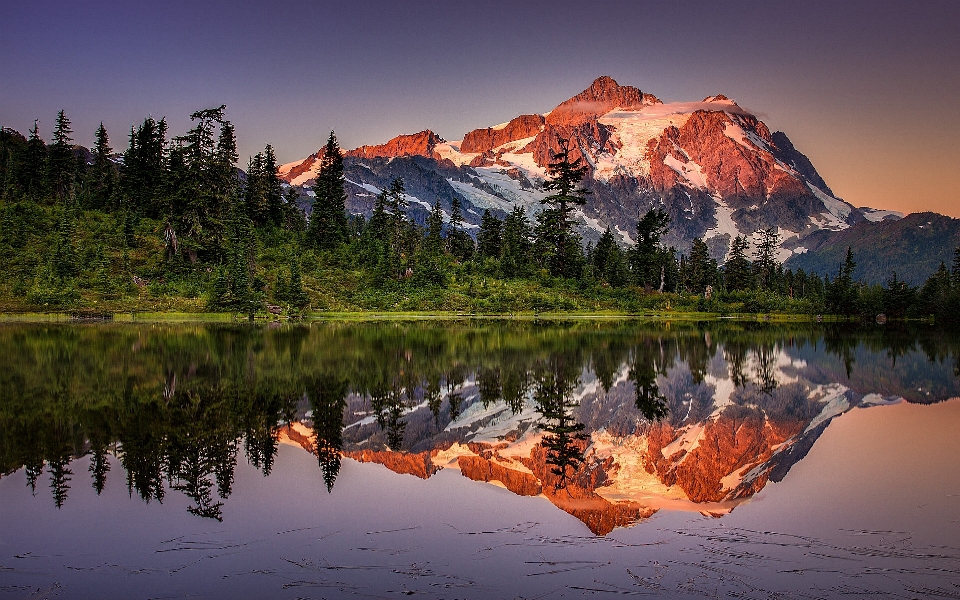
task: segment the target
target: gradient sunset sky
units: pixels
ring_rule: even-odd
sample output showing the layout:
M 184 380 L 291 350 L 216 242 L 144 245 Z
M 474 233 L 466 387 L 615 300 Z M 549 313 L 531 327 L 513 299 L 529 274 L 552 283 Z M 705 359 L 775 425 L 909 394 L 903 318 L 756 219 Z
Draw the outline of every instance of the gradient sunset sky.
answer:
M 89 146 L 102 119 L 117 150 L 125 150 L 129 128 L 149 115 L 168 118 L 174 136 L 187 130 L 191 111 L 224 104 L 238 132 L 242 168 L 249 157 L 270 142 L 284 163 L 313 153 L 334 129 L 344 148 L 383 142 L 397 135 L 430 128 L 448 140 L 461 139 L 466 131 L 503 122 L 522 113 L 548 111 L 604 74 L 668 101 L 691 101 L 722 92 L 759 116 L 773 130 L 783 130 L 812 161 L 835 193 L 855 205 L 912 212 L 928 209 L 960 218 L 960 1 L 902 2 L 873 1 L 699 2 L 596 1 L 592 2 L 308 1 L 77 2 L 32 0 L 0 2 L 0 124 L 26 133 L 36 118 L 46 140 L 61 107 L 73 123 L 76 142 Z

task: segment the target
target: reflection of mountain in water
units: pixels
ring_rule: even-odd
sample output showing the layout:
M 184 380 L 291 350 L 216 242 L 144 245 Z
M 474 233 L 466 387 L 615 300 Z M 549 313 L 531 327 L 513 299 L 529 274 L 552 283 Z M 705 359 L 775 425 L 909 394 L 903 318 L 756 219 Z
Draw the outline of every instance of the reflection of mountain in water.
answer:
M 601 535 L 667 507 L 723 515 L 771 481 L 778 481 L 806 453 L 832 418 L 851 408 L 898 400 L 929 402 L 958 396 L 956 341 L 929 333 L 878 328 L 863 330 L 746 324 L 528 323 L 398 324 L 320 325 L 269 330 L 252 327 L 196 326 L 11 326 L 0 329 L 0 341 L 10 352 L 0 360 L 0 473 L 25 469 L 34 492 L 41 472 L 48 471 L 55 505 L 61 506 L 82 476 L 70 468 L 72 458 L 91 453 L 90 482 L 99 493 L 111 475 L 106 454 L 116 454 L 125 472 L 128 489 L 146 501 L 164 501 L 172 488 L 191 499 L 190 512 L 220 519 L 222 503 L 231 495 L 234 466 L 241 455 L 269 476 L 279 441 L 294 443 L 315 454 L 328 492 L 333 490 L 343 456 L 427 479 L 441 469 L 458 469 L 470 479 L 497 483 L 519 495 L 542 495 Z

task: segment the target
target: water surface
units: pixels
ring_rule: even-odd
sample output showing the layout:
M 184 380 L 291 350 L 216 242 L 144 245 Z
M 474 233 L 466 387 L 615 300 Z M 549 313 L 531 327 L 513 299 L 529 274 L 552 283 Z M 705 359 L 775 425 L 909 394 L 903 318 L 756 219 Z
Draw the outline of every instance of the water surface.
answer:
M 933 329 L 709 322 L 643 323 L 629 321 L 491 322 L 317 324 L 279 327 L 212 324 L 0 325 L 0 564 L 0 596 L 101 597 L 104 589 L 126 597 L 228 596 L 305 597 L 424 595 L 431 597 L 577 597 L 584 594 L 735 595 L 758 598 L 789 591 L 816 597 L 875 593 L 960 595 L 960 483 L 956 474 L 960 417 L 959 345 L 952 336 Z

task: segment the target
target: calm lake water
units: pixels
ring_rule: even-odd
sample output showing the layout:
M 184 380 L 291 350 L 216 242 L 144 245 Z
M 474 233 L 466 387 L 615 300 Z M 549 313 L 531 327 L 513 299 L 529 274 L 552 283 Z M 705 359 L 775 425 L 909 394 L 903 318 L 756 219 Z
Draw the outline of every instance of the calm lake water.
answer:
M 420 596 L 430 598 L 536 598 L 630 596 L 774 598 L 896 597 L 960 598 L 960 347 L 959 337 L 932 327 L 581 320 L 330 323 L 272 326 L 205 324 L 3 324 L 0 332 L 0 598 L 172 598 L 189 597 L 316 598 Z

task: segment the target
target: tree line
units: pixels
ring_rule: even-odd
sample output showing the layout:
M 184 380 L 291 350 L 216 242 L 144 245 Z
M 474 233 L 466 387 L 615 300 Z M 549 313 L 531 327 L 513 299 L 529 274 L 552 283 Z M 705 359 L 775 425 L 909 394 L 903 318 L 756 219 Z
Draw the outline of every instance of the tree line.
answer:
M 192 299 L 191 307 L 256 315 L 272 304 L 291 312 L 329 308 L 350 293 L 349 305 L 384 307 L 470 305 L 475 311 L 566 310 L 602 303 L 630 312 L 648 307 L 715 312 L 801 312 L 850 316 L 886 314 L 889 318 L 929 316 L 956 321 L 960 306 L 960 253 L 949 271 L 945 265 L 920 288 L 912 288 L 893 274 L 887 286 L 866 286 L 852 279 L 854 257 L 850 254 L 833 278 L 783 268 L 778 259 L 779 233 L 775 227 L 733 238 L 723 264 L 712 258 L 706 240 L 697 238 L 685 254 L 663 243 L 671 218 L 658 208 L 637 216 L 635 243 L 624 245 L 608 227 L 595 244 L 585 244 L 575 226 L 575 214 L 590 194 L 581 184 L 589 169 L 580 158 L 572 159 L 568 140 L 559 139 L 542 188 L 548 193 L 534 216 L 517 206 L 502 218 L 485 210 L 477 227 L 466 223 L 459 197 L 436 202 L 427 218 L 418 223 L 409 207 L 403 179 L 396 178 L 378 194 L 370 218 L 347 212 L 343 154 L 332 131 L 320 155 L 312 205 L 302 210 L 299 191 L 280 179 L 275 151 L 270 144 L 248 160 L 246 170 L 239 170 L 235 129 L 221 106 L 193 112 L 189 131 L 170 138 L 166 119 L 149 117 L 129 131 L 126 151 L 115 153 L 103 124 L 96 129 L 91 151 L 74 144 L 72 124 L 62 110 L 57 115 L 49 144 L 42 140 L 37 122 L 26 137 L 5 127 L 0 133 L 0 290 L 13 306 L 58 307 L 129 304 L 135 300 Z

